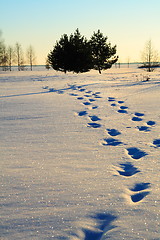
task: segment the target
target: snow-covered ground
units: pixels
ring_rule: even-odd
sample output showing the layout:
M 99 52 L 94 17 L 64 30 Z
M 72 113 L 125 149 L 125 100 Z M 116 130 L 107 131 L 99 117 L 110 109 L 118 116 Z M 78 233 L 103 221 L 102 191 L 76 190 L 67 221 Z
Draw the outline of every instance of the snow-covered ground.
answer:
M 160 133 L 160 72 L 156 71 L 149 74 L 133 67 L 129 68 L 113 68 L 100 74 L 94 71 L 82 74 L 66 74 L 58 73 L 52 70 L 17 72 L 0 72 L 0 126 L 1 130 L 0 138 L 1 190 L 1 220 L 0 235 L 2 240 L 47 240 L 51 239 L 70 240 L 104 240 L 108 239 L 117 240 L 125 239 L 140 240 L 159 240 L 159 221 L 158 217 L 160 192 L 159 187 Z M 149 75 L 150 81 L 145 81 Z

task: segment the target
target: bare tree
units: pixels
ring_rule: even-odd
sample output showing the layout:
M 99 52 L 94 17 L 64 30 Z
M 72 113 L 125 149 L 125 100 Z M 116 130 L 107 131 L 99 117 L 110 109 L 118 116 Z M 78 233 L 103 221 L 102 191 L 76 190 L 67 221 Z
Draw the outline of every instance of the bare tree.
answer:
M 152 44 L 152 41 L 150 40 L 148 41 L 147 41 L 144 49 L 142 53 L 142 57 L 143 65 L 139 68 L 143 68 L 147 69 L 148 72 L 150 72 L 154 70 L 156 66 L 157 68 L 158 64 L 158 54 L 157 50 L 155 50 Z
M 4 40 L 2 38 L 2 33 L 0 30 L 0 65 L 3 66 L 4 66 L 7 60 L 6 52 L 6 48 L 4 42 Z
M 3 71 L 9 70 L 8 69 L 8 56 L 6 48 L 7 47 L 3 44 L 1 47 L 1 64 Z
M 35 52 L 32 46 L 30 45 L 27 50 L 27 58 L 30 65 L 30 69 L 32 72 L 33 64 L 35 61 L 36 57 L 35 56 Z
M 14 59 L 14 51 L 12 47 L 10 45 L 7 50 L 8 60 L 8 64 L 10 72 L 12 68 L 12 64 Z
M 23 53 L 22 49 L 21 44 L 20 45 L 17 41 L 15 48 L 15 55 L 18 67 L 18 69 L 19 71 L 24 69 L 24 62 Z

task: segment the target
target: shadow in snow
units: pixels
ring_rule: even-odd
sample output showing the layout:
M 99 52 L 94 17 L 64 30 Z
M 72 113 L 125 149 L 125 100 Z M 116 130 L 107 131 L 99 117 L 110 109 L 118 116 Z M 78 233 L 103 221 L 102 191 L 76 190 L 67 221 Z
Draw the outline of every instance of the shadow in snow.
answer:
M 148 120 L 147 125 L 152 126 L 156 124 L 156 122 L 154 121 L 149 121 Z
M 88 127 L 96 128 L 100 128 L 101 126 L 101 124 L 95 123 L 88 123 Z
M 141 131 L 147 132 L 150 131 L 149 127 L 145 126 L 137 126 L 138 130 Z
M 81 111 L 79 112 L 78 113 L 79 116 L 84 116 L 88 114 L 87 111 Z
M 91 105 L 91 103 L 89 102 L 83 102 L 83 104 L 87 106 L 87 105 Z
M 160 139 L 155 139 L 153 142 L 153 143 L 156 147 L 160 147 Z
M 81 97 L 76 98 L 79 100 L 83 100 L 85 98 Z
M 123 171 L 119 170 L 118 171 L 119 174 L 126 177 L 130 177 L 134 175 L 139 172 L 141 172 L 135 167 L 134 166 L 132 163 L 128 162 L 125 163 L 121 163 L 120 165 Z
M 147 155 L 147 153 L 137 148 L 133 147 L 129 148 L 127 148 L 128 154 L 134 159 L 139 159 Z
M 119 105 L 120 104 L 124 103 L 124 101 L 118 101 Z
M 42 92 L 30 93 L 18 94 L 12 95 L 0 96 L 0 98 L 4 98 L 17 97 L 26 96 L 35 95 L 48 93 L 51 91 L 45 91 L 47 92 Z
M 143 119 L 138 117 L 134 117 L 133 116 L 132 121 L 142 121 Z
M 92 106 L 92 109 L 97 109 L 99 107 L 97 106 Z
M 120 109 L 124 110 L 129 108 L 126 106 L 120 106 Z
M 83 225 L 78 227 L 80 228 L 76 233 L 71 236 L 73 240 L 100 240 L 104 234 L 106 235 L 108 231 L 116 227 L 117 226 L 112 225 L 111 223 L 118 218 L 114 215 L 109 213 L 98 213 L 96 214 L 88 217 L 86 221 L 81 223 L 81 221 L 79 224 Z
M 101 120 L 98 116 L 94 115 L 93 116 L 89 116 L 92 121 L 97 121 Z
M 112 138 L 108 138 L 103 140 L 107 143 L 103 143 L 104 146 L 117 146 L 121 144 L 122 144 L 122 142 L 116 139 Z
M 108 97 L 108 101 L 110 102 L 115 101 L 115 98 L 113 97 Z
M 136 203 L 140 201 L 151 192 L 146 192 L 148 191 L 144 192 L 143 192 L 132 195 L 131 198 L 132 202 Z
M 134 192 L 138 191 L 142 191 L 146 189 L 150 188 L 150 183 L 136 183 L 133 188 L 130 188 L 131 191 L 136 191 Z
M 125 110 L 121 109 L 116 112 L 120 113 L 129 113 Z
M 137 116 L 141 117 L 139 116 L 144 116 L 144 114 L 143 113 L 135 112 L 135 114 L 133 115 Z
M 114 103 L 112 104 L 110 105 L 112 106 L 116 106 L 116 104 Z
M 118 130 L 114 129 L 107 129 L 109 135 L 114 136 L 116 136 L 121 134 Z

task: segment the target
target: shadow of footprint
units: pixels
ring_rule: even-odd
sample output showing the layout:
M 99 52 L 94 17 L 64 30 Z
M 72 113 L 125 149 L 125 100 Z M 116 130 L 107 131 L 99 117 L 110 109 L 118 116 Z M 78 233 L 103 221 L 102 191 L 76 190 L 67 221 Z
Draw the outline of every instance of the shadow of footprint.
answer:
M 120 106 L 120 109 L 124 110 L 129 108 L 126 106 Z
M 155 139 L 153 142 L 153 144 L 156 146 L 154 147 L 158 147 L 156 148 L 160 147 L 160 139 Z
M 133 188 L 130 188 L 130 190 L 135 192 L 144 190 L 150 188 L 150 183 L 136 183 Z
M 135 112 L 134 115 L 140 117 L 140 116 L 144 116 L 144 114 L 143 113 Z
M 114 136 L 116 136 L 121 134 L 118 130 L 114 129 L 107 129 L 109 135 Z
M 83 100 L 85 98 L 81 97 L 76 98 L 79 100 Z
M 93 102 L 97 100 L 90 98 L 92 99 L 89 99 L 90 102 Z
M 143 119 L 138 117 L 134 117 L 133 116 L 132 121 L 142 121 Z
M 98 213 L 96 214 L 87 218 L 88 221 L 82 222 L 79 231 L 73 235 L 72 234 L 72 239 L 81 240 L 100 240 L 105 233 L 106 235 L 107 231 L 108 231 L 116 227 L 117 226 L 112 225 L 111 223 L 117 218 L 115 215 L 103 213 Z
M 78 116 L 84 116 L 88 114 L 87 111 L 80 111 L 79 113 L 78 111 Z
M 126 163 L 124 163 L 120 164 L 121 167 L 123 171 L 119 170 L 118 171 L 119 174 L 126 177 L 130 177 L 134 175 L 139 172 L 141 172 L 135 167 L 134 166 L 132 163 L 128 162 Z
M 116 139 L 112 138 L 108 138 L 103 140 L 107 143 L 103 143 L 104 146 L 117 146 L 121 144 L 122 144 L 122 142 Z
M 108 97 L 108 101 L 110 102 L 115 101 L 115 98 L 113 97 Z
M 93 116 L 89 116 L 92 121 L 97 121 L 101 120 L 98 116 L 94 115 Z
M 131 198 L 132 202 L 136 203 L 140 201 L 151 192 L 145 191 L 147 192 L 136 193 L 138 194 L 131 195 Z
M 147 125 L 152 126 L 153 126 L 157 123 L 154 121 L 149 121 L 148 120 Z
M 95 123 L 88 123 L 88 127 L 96 128 L 100 128 L 101 126 L 101 124 Z
M 128 154 L 130 156 L 134 159 L 139 159 L 147 155 L 147 153 L 137 148 L 133 147 L 129 148 L 127 148 Z
M 91 105 L 91 103 L 89 102 L 83 102 L 83 104 L 87 106 L 87 105 Z
M 92 109 L 97 109 L 99 107 L 97 106 L 92 106 Z
M 149 127 L 145 126 L 137 126 L 138 130 L 141 131 L 147 132 L 150 131 Z
M 116 112 L 120 113 L 129 113 L 125 110 L 121 109 Z

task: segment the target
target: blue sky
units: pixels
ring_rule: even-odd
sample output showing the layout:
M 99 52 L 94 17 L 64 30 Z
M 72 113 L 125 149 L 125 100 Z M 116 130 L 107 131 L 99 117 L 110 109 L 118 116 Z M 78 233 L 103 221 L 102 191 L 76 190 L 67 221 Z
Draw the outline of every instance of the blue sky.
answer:
M 160 0 L 57 0 L 29 0 L 25 1 L 19 0 L 0 0 L 0 7 L 1 11 L 0 18 L 0 29 L 2 32 L 6 45 L 10 45 L 14 46 L 16 42 L 20 43 L 24 51 L 31 44 L 35 50 L 37 58 L 37 64 L 44 64 L 46 56 L 53 47 L 56 41 L 65 33 L 69 34 L 74 32 L 76 28 L 79 28 L 81 34 L 86 36 L 89 39 L 93 32 L 100 29 L 103 33 L 113 45 L 117 44 L 117 53 L 120 57 L 120 61 L 126 62 L 128 58 L 132 61 L 140 61 L 142 51 L 146 42 L 151 39 L 156 50 L 160 51 L 160 32 L 159 28 L 160 18 Z

